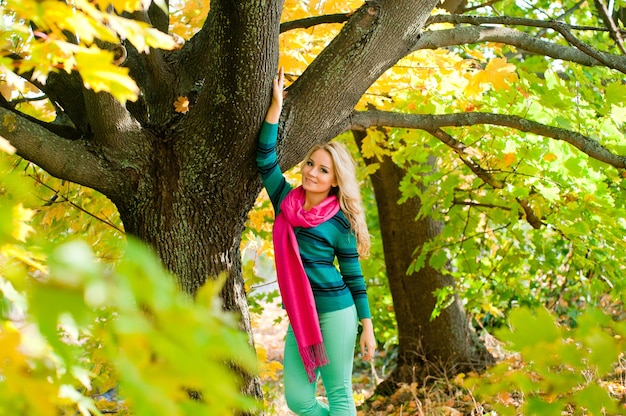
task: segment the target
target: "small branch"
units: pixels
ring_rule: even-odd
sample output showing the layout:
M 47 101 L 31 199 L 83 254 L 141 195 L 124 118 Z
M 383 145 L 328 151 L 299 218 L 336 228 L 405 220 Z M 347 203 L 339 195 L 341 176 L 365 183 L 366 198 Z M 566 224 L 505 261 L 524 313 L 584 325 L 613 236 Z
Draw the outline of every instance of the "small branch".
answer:
M 533 228 L 538 229 L 545 225 L 546 225 L 534 212 L 530 206 L 528 200 L 522 200 L 516 197 L 516 200 L 524 210 L 525 215 L 519 214 L 519 218 L 524 218 Z M 455 197 L 452 202 L 454 206 L 455 205 L 460 205 L 478 208 L 499 209 L 507 211 L 511 211 L 511 208 L 506 206 L 491 204 L 480 203 L 475 201 L 467 200 L 462 200 Z
M 570 30 L 585 30 L 608 31 L 604 28 L 565 25 L 559 22 L 548 22 L 525 19 L 501 17 L 497 18 L 486 18 L 467 16 L 455 16 L 437 15 L 429 18 L 429 23 L 467 23 L 474 26 L 462 26 L 451 29 L 432 31 L 423 31 L 421 38 L 412 46 L 411 51 L 490 42 L 503 43 L 536 54 L 572 62 L 587 66 L 596 66 L 600 65 L 626 73 L 626 57 L 598 51 L 591 47 L 581 42 L 571 34 Z M 506 27 L 488 26 L 480 26 L 481 24 L 490 25 L 506 25 L 510 26 L 521 25 L 550 28 L 559 33 L 575 47 L 561 45 L 546 41 L 527 33 Z
M 440 129 L 432 131 L 426 130 L 431 134 L 436 137 L 455 151 L 463 162 L 470 168 L 474 174 L 486 183 L 497 189 L 504 189 L 505 183 L 497 179 L 475 162 L 466 156 L 471 153 L 478 153 L 474 150 L 469 148 Z M 538 229 L 544 224 L 541 221 L 536 215 L 530 206 L 527 200 L 522 200 L 515 198 L 522 207 L 526 214 L 526 219 L 533 228 Z
M 609 68 L 617 69 L 626 74 L 626 67 L 621 65 L 617 66 L 614 65 L 613 60 L 606 56 L 598 50 L 576 38 L 565 24 L 557 23 L 553 28 L 564 37 L 568 42 L 576 47 L 580 50 Z
M 582 4 L 583 4 L 587 1 L 585 0 L 579 0 L 578 2 L 568 9 L 563 13 L 555 18 L 550 20 L 563 22 L 565 18 L 571 15 L 580 8 Z M 538 32 L 536 36 L 539 37 L 543 37 L 546 32 L 549 29 L 545 28 Z
M 344 23 L 350 18 L 350 13 L 342 13 L 338 14 L 332 14 L 312 17 L 285 22 L 280 24 L 280 34 L 291 30 L 300 29 L 305 29 L 314 26 L 322 24 Z
M 524 18 L 517 18 L 506 16 L 487 17 L 462 15 L 432 15 L 428 19 L 424 27 L 437 23 L 446 23 L 461 24 L 463 23 L 477 26 L 484 25 L 520 26 L 528 27 L 551 28 L 556 30 L 555 26 L 563 25 L 562 23 L 554 20 L 548 21 Z M 606 28 L 594 26 L 566 25 L 570 30 L 593 31 L 603 32 L 609 30 Z
M 13 104 L 17 104 L 29 102 L 33 102 L 46 100 L 49 98 L 45 95 L 41 95 L 39 96 L 25 97 L 23 96 L 19 98 L 13 99 L 10 102 Z
M 522 207 L 526 215 L 526 220 L 533 228 L 538 229 L 543 225 L 545 225 L 537 215 L 535 214 L 527 200 L 523 200 L 516 198 L 518 202 Z
M 607 7 L 602 0 L 594 0 L 594 3 L 602 20 L 609 31 L 610 35 L 615 41 L 622 54 L 626 54 L 626 48 L 625 50 L 623 39 L 621 35 L 620 30 L 618 26 L 613 19 L 608 10 Z
M 502 0 L 489 0 L 485 3 L 478 4 L 470 7 L 463 8 L 462 12 L 465 13 L 470 12 L 476 10 L 487 7 L 489 7 L 501 1 Z
M 469 148 L 464 144 L 462 142 L 458 141 L 441 129 L 436 129 L 434 130 L 426 130 L 432 135 L 437 138 L 453 150 L 460 158 L 467 167 L 477 176 L 485 182 L 492 186 L 493 188 L 500 189 L 504 188 L 504 183 L 496 179 L 478 164 L 472 160 L 470 155 L 478 153 L 474 150 Z
M 460 205 L 480 208 L 501 209 L 509 212 L 512 208 L 502 205 L 480 203 L 475 201 L 458 199 L 459 198 L 454 198 L 452 202 L 454 206 L 455 205 Z
M 411 50 L 416 51 L 424 49 L 435 49 L 462 45 L 492 42 L 510 45 L 528 52 L 575 63 L 586 66 L 607 66 L 621 72 L 626 73 L 626 57 L 598 51 L 596 55 L 603 59 L 599 60 L 575 47 L 562 45 L 546 41 L 518 30 L 505 27 L 492 26 L 488 27 L 463 26 L 450 29 L 423 32 L 419 40 L 412 46 Z M 559 26 L 553 23 L 549 26 Z
M 40 185 L 41 185 L 55 193 L 53 197 L 49 200 L 44 203 L 44 206 L 48 206 L 54 203 L 60 203 L 67 202 L 73 207 L 84 213 L 114 229 L 122 234 L 125 234 L 124 231 L 108 220 L 100 217 L 83 208 L 70 200 L 70 199 L 63 195 L 60 195 L 60 191 L 53 188 L 47 184 L 43 182 L 39 176 L 35 175 L 27 175 Z M 58 199 L 59 195 L 63 199 L 59 201 Z

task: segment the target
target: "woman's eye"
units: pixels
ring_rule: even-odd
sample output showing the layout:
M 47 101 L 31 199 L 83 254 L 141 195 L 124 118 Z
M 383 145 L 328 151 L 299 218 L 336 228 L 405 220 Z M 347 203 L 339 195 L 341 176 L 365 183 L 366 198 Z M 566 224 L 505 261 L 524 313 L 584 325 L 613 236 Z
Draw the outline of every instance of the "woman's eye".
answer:
M 328 173 L 328 172 L 325 168 L 321 168 L 320 171 L 323 173 Z
M 307 167 L 308 166 L 312 166 L 313 165 L 312 160 L 311 162 L 310 160 L 306 162 Z

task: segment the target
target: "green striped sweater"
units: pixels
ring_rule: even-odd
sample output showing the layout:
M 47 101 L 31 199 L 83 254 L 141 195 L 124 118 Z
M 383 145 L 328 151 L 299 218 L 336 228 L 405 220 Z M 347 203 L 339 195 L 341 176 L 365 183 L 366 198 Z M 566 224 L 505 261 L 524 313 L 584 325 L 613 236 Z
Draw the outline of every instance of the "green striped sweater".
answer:
M 359 319 L 371 317 L 364 278 L 358 256 L 356 239 L 350 228 L 350 223 L 341 210 L 333 218 L 313 228 L 294 227 L 303 264 L 312 288 L 318 313 L 336 311 L 356 304 Z M 257 165 L 276 214 L 280 212 L 280 203 L 292 188 L 283 175 L 277 160 L 276 147 L 278 125 L 264 122 L 260 132 L 257 148 Z M 335 267 L 335 257 L 339 267 Z

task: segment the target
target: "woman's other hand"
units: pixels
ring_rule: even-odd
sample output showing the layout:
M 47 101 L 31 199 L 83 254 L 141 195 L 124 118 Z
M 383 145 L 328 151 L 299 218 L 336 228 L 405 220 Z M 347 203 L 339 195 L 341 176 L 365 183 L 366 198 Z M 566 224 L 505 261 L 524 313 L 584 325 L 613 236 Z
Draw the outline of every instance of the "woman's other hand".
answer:
M 371 319 L 362 319 L 361 321 L 363 328 L 360 340 L 360 344 L 362 357 L 364 361 L 368 361 L 373 359 L 375 354 L 376 346 L 376 342 Z

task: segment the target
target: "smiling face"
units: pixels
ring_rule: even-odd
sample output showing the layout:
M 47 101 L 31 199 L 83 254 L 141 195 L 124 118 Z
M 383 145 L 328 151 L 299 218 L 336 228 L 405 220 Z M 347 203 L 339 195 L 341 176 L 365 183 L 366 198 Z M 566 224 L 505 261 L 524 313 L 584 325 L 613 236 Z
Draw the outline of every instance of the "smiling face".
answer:
M 329 152 L 323 149 L 316 149 L 305 162 L 302 167 L 302 186 L 307 193 L 314 194 L 325 198 L 329 193 L 332 187 L 337 185 L 337 181 L 334 169 L 334 164 L 331 156 Z

